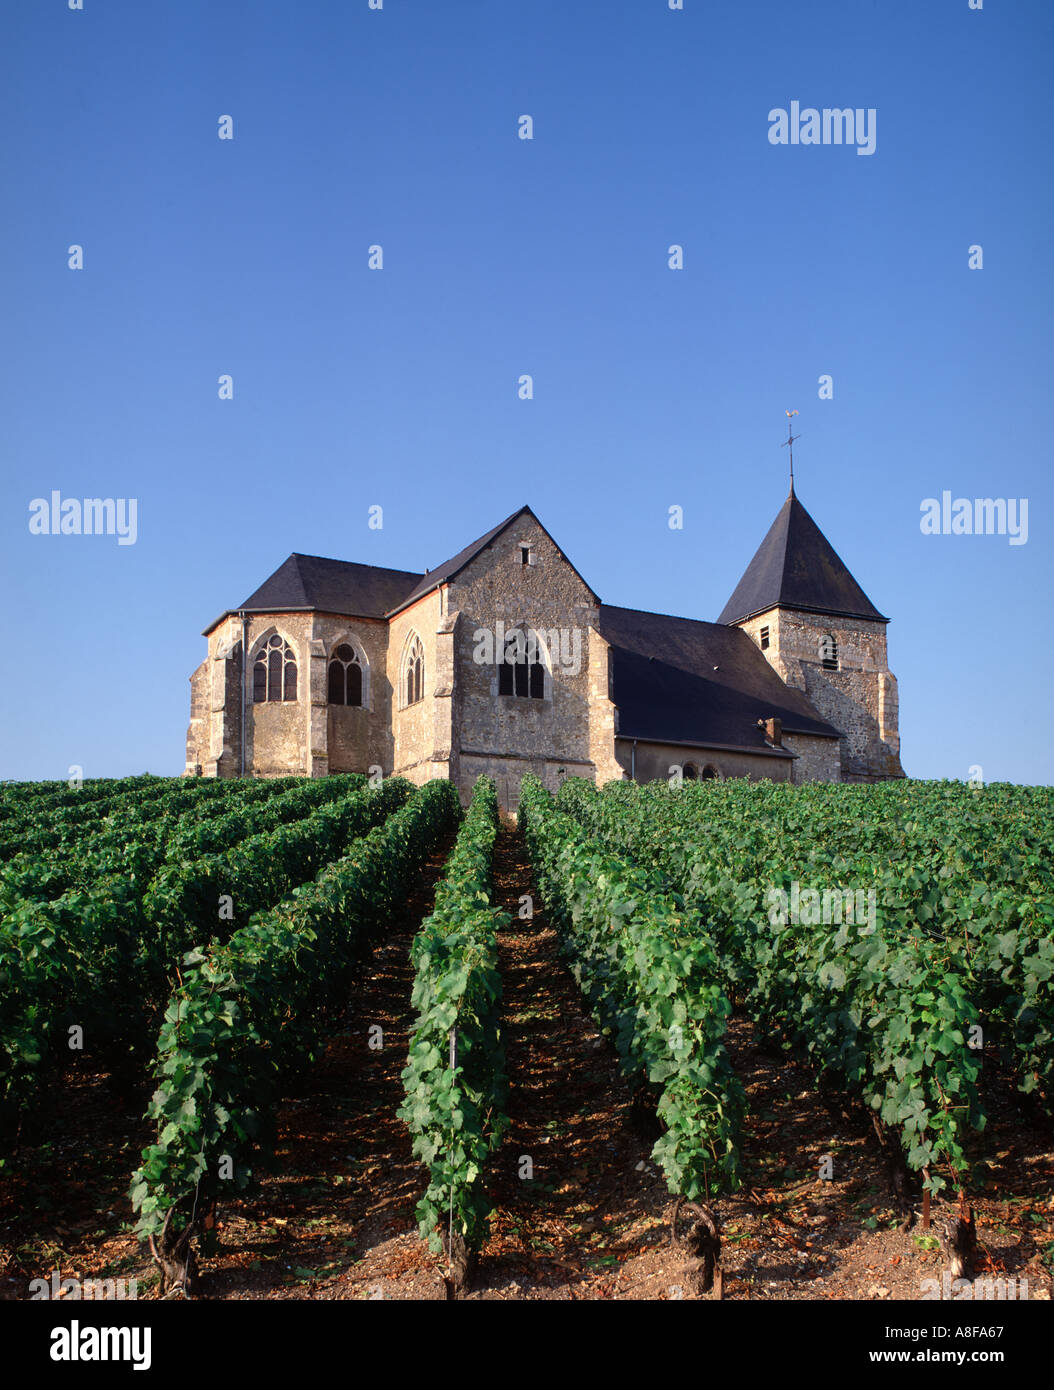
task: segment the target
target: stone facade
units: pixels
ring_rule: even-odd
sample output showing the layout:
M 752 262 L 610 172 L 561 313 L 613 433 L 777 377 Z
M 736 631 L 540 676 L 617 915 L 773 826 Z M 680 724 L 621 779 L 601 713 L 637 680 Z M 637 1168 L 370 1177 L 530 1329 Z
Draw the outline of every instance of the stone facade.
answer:
M 841 740 L 784 732 L 782 739 L 782 746 L 797 757 L 791 765 L 790 780 L 796 784 L 812 781 L 830 781 L 835 782 L 846 780 L 842 775 Z
M 867 780 L 900 775 L 896 682 L 888 670 L 883 623 L 822 617 L 779 607 L 739 624 L 760 647 L 761 628 L 770 630 L 764 655 L 786 685 L 803 692 L 817 713 L 839 736 L 778 729 L 755 735 L 753 746 L 697 745 L 620 737 L 613 688 L 613 653 L 605 639 L 600 602 L 529 509 L 522 509 L 454 569 L 446 566 L 431 589 L 425 577 L 404 604 L 377 618 L 316 610 L 229 611 L 208 630 L 208 655 L 191 677 L 191 711 L 187 739 L 186 773 L 220 777 L 357 772 L 404 776 L 419 784 L 436 777 L 453 779 L 466 800 L 479 773 L 493 776 L 504 808 L 515 809 L 523 773 L 532 772 L 555 790 L 563 776 L 579 775 L 601 783 L 635 776 L 640 781 L 669 777 L 671 767 L 688 766 L 688 775 L 808 780 Z M 537 644 L 542 678 L 530 694 L 502 689 L 499 662 L 510 632 Z M 362 674 L 361 705 L 329 702 L 329 670 L 336 650 L 349 647 Z M 295 694 L 285 685 L 277 698 L 254 699 L 258 657 L 271 650 L 295 666 Z M 837 669 L 825 669 L 819 644 L 828 635 L 837 646 Z M 419 691 L 409 675 L 410 654 L 420 651 L 422 679 Z
M 839 757 L 835 760 L 828 749 L 807 747 L 830 742 L 786 735 L 808 764 L 793 780 L 839 780 L 851 782 L 871 782 L 904 775 L 899 761 L 898 698 L 897 681 L 888 668 L 886 629 L 882 622 L 776 607 L 738 624 L 762 647 L 762 632 L 767 629 L 767 645 L 761 650 L 785 683 L 803 691 L 820 716 L 841 733 Z
M 594 596 L 537 521 L 525 519 L 493 544 L 450 586 L 449 604 L 459 612 L 457 651 L 458 694 L 457 713 L 464 787 L 469 787 L 481 772 L 493 776 L 506 806 L 515 806 L 522 773 L 529 771 L 555 787 L 561 772 L 597 779 L 596 751 L 600 757 L 602 781 L 615 775 L 610 743 L 598 748 L 597 731 L 614 720 L 607 685 L 607 647 L 597 631 L 598 609 Z M 503 638 L 516 630 L 535 637 L 543 668 L 542 698 L 525 698 L 499 692 L 499 662 L 478 658 L 503 652 Z M 524 547 L 529 551 L 530 564 L 521 563 Z
M 618 739 L 616 746 L 616 755 L 623 778 L 642 782 L 671 779 L 679 768 L 681 777 L 691 780 L 705 780 L 710 777 L 724 778 L 743 777 L 752 780 L 765 779 L 779 781 L 799 780 L 792 775 L 796 764 L 793 756 L 776 753 L 765 754 L 732 749 Z M 819 740 L 833 745 L 837 755 L 837 740 Z

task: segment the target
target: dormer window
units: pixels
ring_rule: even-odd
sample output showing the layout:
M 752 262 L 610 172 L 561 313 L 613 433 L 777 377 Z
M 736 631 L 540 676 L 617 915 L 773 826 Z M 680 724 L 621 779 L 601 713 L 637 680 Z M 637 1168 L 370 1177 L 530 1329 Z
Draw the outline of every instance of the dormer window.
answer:
M 759 635 L 760 646 L 762 650 L 768 649 L 770 642 L 770 628 L 767 626 L 762 626 Z

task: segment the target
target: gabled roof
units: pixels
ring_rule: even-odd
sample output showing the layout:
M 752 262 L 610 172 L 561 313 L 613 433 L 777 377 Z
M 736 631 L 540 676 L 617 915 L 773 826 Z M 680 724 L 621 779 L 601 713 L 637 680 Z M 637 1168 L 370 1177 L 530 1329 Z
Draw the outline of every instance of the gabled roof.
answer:
M 527 514 L 560 550 L 555 541 L 526 504 L 443 564 L 424 574 L 388 569 L 362 564 L 294 553 L 237 609 L 228 609 L 203 631 L 207 635 L 225 617 L 240 611 L 319 611 L 351 616 L 383 619 L 394 614 L 462 572 L 485 548 L 518 519 Z M 564 554 L 564 558 L 597 603 L 599 599 Z
M 739 622 L 779 605 L 824 614 L 889 622 L 872 604 L 844 564 L 792 490 L 717 621 L 723 624 Z
M 413 590 L 392 607 L 389 615 L 411 604 L 441 584 L 449 582 L 468 566 L 482 551 L 519 518 L 526 514 L 553 540 L 551 536 L 529 507 L 525 505 L 471 544 L 467 546 L 446 562 L 423 576 Z M 581 580 L 582 577 L 564 554 L 564 559 Z M 597 597 L 583 578 L 583 583 L 596 601 Z M 554 539 L 553 544 L 559 549 Z
M 662 742 L 712 744 L 762 752 L 769 749 L 758 719 L 780 718 L 785 732 L 838 737 L 838 732 L 820 717 L 803 692 L 786 686 L 745 631 L 724 625 L 604 605 L 599 610 L 600 632 L 612 647 L 613 700 L 619 711 L 618 737 Z

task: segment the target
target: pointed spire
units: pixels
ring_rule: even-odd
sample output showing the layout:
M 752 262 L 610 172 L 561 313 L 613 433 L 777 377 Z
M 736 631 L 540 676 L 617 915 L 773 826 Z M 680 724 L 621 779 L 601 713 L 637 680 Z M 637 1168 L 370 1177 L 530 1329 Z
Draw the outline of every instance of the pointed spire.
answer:
M 882 622 L 888 621 L 873 605 L 792 490 L 717 621 L 723 624 L 734 624 L 778 606 L 837 616 L 853 617 Z

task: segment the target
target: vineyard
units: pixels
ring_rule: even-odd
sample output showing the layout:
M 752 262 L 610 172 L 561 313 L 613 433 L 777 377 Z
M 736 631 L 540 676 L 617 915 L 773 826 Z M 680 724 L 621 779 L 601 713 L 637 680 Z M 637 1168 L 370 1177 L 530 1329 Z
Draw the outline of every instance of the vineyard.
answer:
M 926 1279 L 1015 1278 L 1049 1298 L 1054 1245 L 1054 798 L 1049 789 L 896 781 L 867 786 L 722 782 L 606 786 L 567 778 L 556 795 L 525 777 L 516 825 L 501 823 L 494 784 L 481 777 L 465 809 L 452 785 L 346 775 L 307 780 L 131 779 L 0 785 L 0 1298 L 24 1299 L 33 1279 L 136 1279 L 144 1298 L 920 1298 Z

